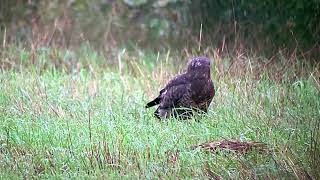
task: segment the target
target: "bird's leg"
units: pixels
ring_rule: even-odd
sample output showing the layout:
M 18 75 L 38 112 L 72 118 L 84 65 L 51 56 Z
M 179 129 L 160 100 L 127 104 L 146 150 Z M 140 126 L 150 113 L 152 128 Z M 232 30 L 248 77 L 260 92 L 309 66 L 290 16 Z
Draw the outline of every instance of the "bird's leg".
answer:
M 170 117 L 171 115 L 171 109 L 169 108 L 163 109 L 159 107 L 158 107 L 156 111 L 155 110 L 154 115 L 159 119 L 165 119 Z

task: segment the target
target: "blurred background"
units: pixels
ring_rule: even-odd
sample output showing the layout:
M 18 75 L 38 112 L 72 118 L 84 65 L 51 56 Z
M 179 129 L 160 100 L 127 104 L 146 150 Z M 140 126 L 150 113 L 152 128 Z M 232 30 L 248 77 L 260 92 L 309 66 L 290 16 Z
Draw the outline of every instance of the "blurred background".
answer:
M 180 50 L 194 48 L 205 51 L 205 47 L 212 47 L 222 54 L 233 54 L 240 51 L 245 50 L 269 57 L 280 51 L 289 56 L 292 52 L 305 59 L 319 60 L 320 22 L 320 0 L 270 0 L 266 1 L 256 0 L 245 1 L 239 0 L 114 0 L 0 0 L 0 39 L 2 43 L 14 43 L 29 47 L 39 47 L 54 46 L 66 48 L 75 48 L 87 42 L 93 47 L 108 53 L 115 48 L 124 47 L 128 50 L 138 48 L 149 49 L 157 52 L 170 49 L 176 49 Z
M 0 179 L 31 179 L 57 177 L 68 179 L 75 177 L 89 177 L 86 179 L 118 179 L 124 177 L 171 179 L 180 179 L 187 177 L 202 179 L 276 179 L 320 179 L 320 110 L 320 0 L 106 0 L 0 0 Z M 211 74 L 217 92 L 207 114 L 190 121 L 174 121 L 160 122 L 152 116 L 154 109 L 143 108 L 173 76 L 183 72 L 189 58 L 206 55 L 213 62 Z M 257 152 L 236 154 L 228 150 L 212 154 L 191 147 L 202 147 L 216 151 L 216 144 L 228 139 L 243 142 L 260 142 L 267 144 L 269 152 Z

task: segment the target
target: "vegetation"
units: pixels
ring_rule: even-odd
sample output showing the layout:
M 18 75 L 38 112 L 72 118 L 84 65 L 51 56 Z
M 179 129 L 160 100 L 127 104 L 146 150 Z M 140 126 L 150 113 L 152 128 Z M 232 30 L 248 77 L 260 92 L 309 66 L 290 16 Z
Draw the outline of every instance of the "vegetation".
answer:
M 115 47 L 121 46 L 132 47 L 138 46 L 146 49 L 165 50 L 169 48 L 181 49 L 186 48 L 195 48 L 194 45 L 199 43 L 199 30 L 202 34 L 201 43 L 203 47 L 211 46 L 218 49 L 224 53 L 234 53 L 241 48 L 271 57 L 280 50 L 289 54 L 295 51 L 300 59 L 319 60 L 320 44 L 320 1 L 316 0 L 305 1 L 301 0 L 274 0 L 264 1 L 254 0 L 248 1 L 226 0 L 116 0 L 93 0 L 89 1 L 83 0 L 57 0 L 53 1 L 43 0 L 31 0 L 27 1 L 17 0 L 2 0 L 0 6 L 0 41 L 6 28 L 7 36 L 10 41 L 22 40 L 26 43 L 33 42 L 42 45 L 62 45 L 67 47 L 80 45 L 84 40 L 89 41 L 91 45 L 107 51 L 110 46 Z
M 320 178 L 317 166 L 320 162 L 319 155 L 320 102 L 319 65 L 315 66 L 294 59 L 288 60 L 277 56 L 277 61 L 267 61 L 263 64 L 259 64 L 261 57 L 241 57 L 233 63 L 227 58 L 220 57 L 213 50 L 207 55 L 214 61 L 212 74 L 217 93 L 208 114 L 186 121 L 172 119 L 160 121 L 153 117 L 153 110 L 144 109 L 145 103 L 157 94 L 160 87 L 178 71 L 182 71 L 185 61 L 178 52 L 169 52 L 156 54 L 138 51 L 128 51 L 122 50 L 113 58 L 108 58 L 88 46 L 84 46 L 75 51 L 53 48 L 31 50 L 8 45 L 1 54 L 0 95 L 0 178 L 43 178 L 54 177 L 61 178 L 84 177 L 107 178 L 123 177 L 172 178 L 192 177 L 255 178 Z M 221 151 L 213 154 L 199 149 L 193 149 L 192 145 L 224 139 L 237 139 L 243 141 L 251 140 L 266 143 L 271 152 L 262 153 L 253 151 L 243 155 L 225 151 Z
M 1 0 L 0 8 L 0 179 L 43 178 L 92 178 L 109 179 L 128 178 L 169 179 L 188 178 L 243 179 L 247 178 L 320 179 L 319 165 L 320 161 L 320 94 L 319 33 L 320 5 L 318 0 L 303 1 L 299 0 L 268 1 L 174 0 L 62 0 L 47 1 L 43 0 Z M 174 75 L 183 71 L 188 59 L 195 56 L 208 56 L 212 62 L 212 77 L 217 92 L 208 113 L 185 121 L 173 118 L 160 121 L 153 117 L 153 109 L 144 109 L 145 104 L 158 94 L 161 87 Z M 267 151 L 251 150 L 241 154 L 224 147 L 213 152 L 205 151 L 212 145 L 218 147 L 229 143 L 268 148 Z

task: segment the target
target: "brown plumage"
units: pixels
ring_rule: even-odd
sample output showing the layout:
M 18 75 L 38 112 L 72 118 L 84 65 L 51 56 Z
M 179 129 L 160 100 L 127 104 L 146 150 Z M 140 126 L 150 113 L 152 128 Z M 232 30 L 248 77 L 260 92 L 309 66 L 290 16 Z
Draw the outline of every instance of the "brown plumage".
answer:
M 191 59 L 187 67 L 187 71 L 184 73 L 176 76 L 171 80 L 168 83 L 160 92 L 159 96 L 152 101 L 147 104 L 146 107 L 147 108 L 160 104 L 154 114 L 158 118 L 167 118 L 171 116 L 183 118 L 188 118 L 193 115 L 192 111 L 203 112 L 207 112 L 209 106 L 214 96 L 215 92 L 214 88 L 213 83 L 210 76 L 210 60 L 206 57 L 198 57 Z

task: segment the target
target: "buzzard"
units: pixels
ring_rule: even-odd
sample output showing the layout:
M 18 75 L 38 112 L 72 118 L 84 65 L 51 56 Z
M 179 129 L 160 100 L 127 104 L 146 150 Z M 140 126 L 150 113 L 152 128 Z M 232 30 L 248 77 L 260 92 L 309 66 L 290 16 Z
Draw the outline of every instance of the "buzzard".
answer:
M 146 105 L 146 108 L 153 107 L 151 106 L 159 105 L 154 114 L 157 118 L 162 119 L 167 118 L 171 116 L 175 117 L 179 117 L 183 119 L 190 118 L 193 114 L 194 111 L 199 112 L 206 112 L 215 94 L 213 83 L 210 76 L 210 60 L 206 57 L 196 57 L 191 59 L 191 60 L 188 64 L 186 72 L 182 74 L 176 76 L 171 80 L 168 83 L 160 92 L 159 96 L 157 97 Z

